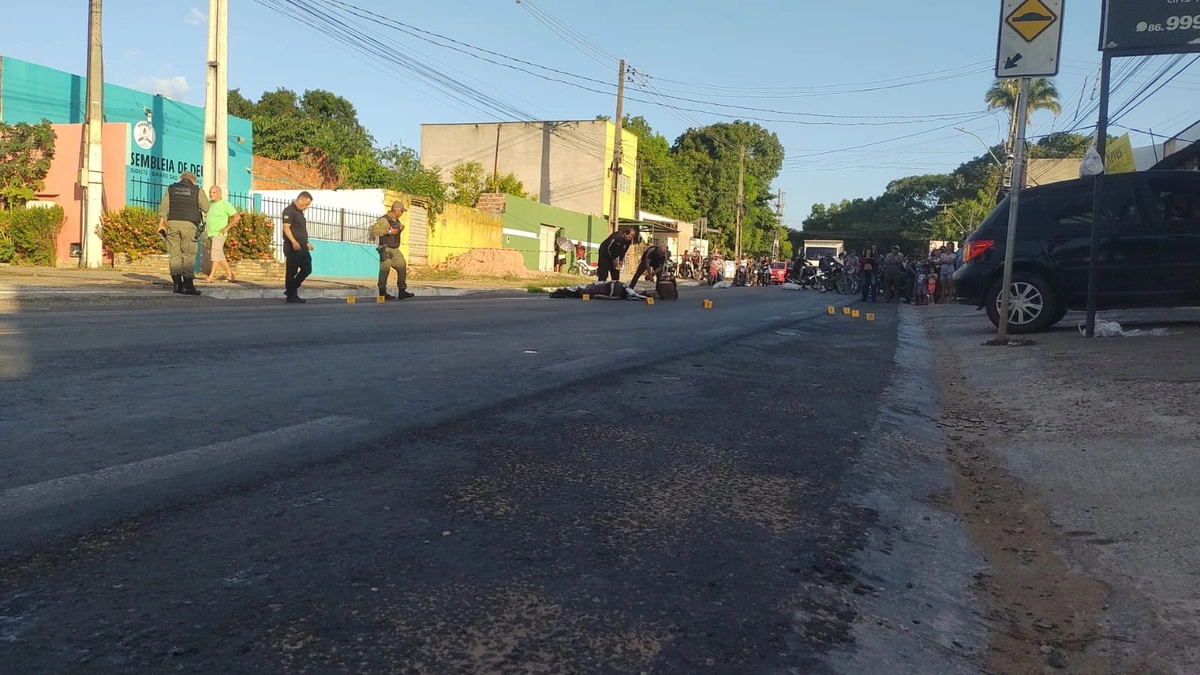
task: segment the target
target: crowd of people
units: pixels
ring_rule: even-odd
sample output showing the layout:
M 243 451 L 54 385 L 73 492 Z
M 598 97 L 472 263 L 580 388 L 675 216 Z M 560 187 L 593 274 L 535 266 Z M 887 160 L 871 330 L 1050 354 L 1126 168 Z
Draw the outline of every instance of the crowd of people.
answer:
M 860 250 L 843 253 L 838 261 L 844 273 L 858 276 L 863 301 L 877 301 L 881 295 L 885 302 L 904 302 L 921 305 L 942 303 L 953 299 L 953 273 L 962 265 L 962 250 L 951 242 L 925 252 L 916 249 L 907 255 L 895 244 L 887 253 L 882 253 L 869 239 Z

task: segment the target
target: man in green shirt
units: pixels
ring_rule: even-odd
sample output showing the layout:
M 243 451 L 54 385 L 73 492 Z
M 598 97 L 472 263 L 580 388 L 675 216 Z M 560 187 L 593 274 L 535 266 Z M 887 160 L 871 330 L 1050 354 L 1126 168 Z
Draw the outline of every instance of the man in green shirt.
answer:
M 241 213 L 229 202 L 223 199 L 223 194 L 221 188 L 214 185 L 209 189 L 210 204 L 206 220 L 206 232 L 211 241 L 210 261 L 213 263 L 206 281 L 210 283 L 214 281 L 215 272 L 220 268 L 224 270 L 229 283 L 236 281 L 231 268 L 227 261 L 224 250 L 228 230 L 236 225 L 240 221 Z

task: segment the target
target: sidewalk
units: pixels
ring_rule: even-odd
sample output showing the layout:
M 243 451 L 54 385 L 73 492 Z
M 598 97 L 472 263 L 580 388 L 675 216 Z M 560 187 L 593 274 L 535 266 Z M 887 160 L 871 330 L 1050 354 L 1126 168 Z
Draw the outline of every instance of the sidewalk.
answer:
M 74 294 L 92 295 L 136 296 L 157 291 L 169 292 L 172 283 L 168 274 L 129 273 L 108 268 L 89 270 L 0 265 L 0 295 L 12 297 L 50 297 Z M 449 281 L 415 281 L 407 289 L 419 297 L 451 297 L 500 292 L 526 292 L 526 285 L 544 283 L 540 281 L 460 278 Z M 222 300 L 276 298 L 282 295 L 282 280 L 276 283 L 253 280 L 206 283 L 201 276 L 195 284 L 205 297 Z M 338 279 L 311 277 L 304 282 L 303 295 L 307 298 L 324 298 L 341 299 L 351 296 L 373 298 L 377 292 L 375 279 Z
M 991 606 L 990 622 L 995 633 L 989 660 L 998 672 L 1039 672 L 1047 666 L 1073 672 L 1200 673 L 1200 563 L 1200 429 L 1194 413 L 1200 402 L 1200 362 L 1193 357 L 1200 347 L 1200 332 L 1194 309 L 1106 312 L 1101 317 L 1140 327 L 1165 326 L 1169 335 L 1084 339 L 1076 329 L 1083 316 L 1072 314 L 1053 331 L 1027 336 L 1034 343 L 1023 347 L 982 347 L 995 334 L 990 322 L 972 307 L 948 306 L 905 308 L 924 319 L 935 339 L 943 400 L 940 422 L 954 440 L 945 453 L 958 474 L 958 486 L 947 504 L 966 521 L 990 568 L 978 578 L 977 595 Z

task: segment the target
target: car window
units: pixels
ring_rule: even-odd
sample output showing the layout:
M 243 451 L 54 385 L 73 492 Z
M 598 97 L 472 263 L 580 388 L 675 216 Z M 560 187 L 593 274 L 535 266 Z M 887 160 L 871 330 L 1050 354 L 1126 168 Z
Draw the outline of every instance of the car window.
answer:
M 1153 207 L 1164 222 L 1192 222 L 1200 220 L 1200 182 L 1193 180 L 1187 180 L 1177 177 L 1155 176 L 1148 181 L 1154 201 Z
M 1050 223 L 1066 227 L 1090 227 L 1094 221 L 1094 191 L 1089 188 L 1077 188 L 1051 198 L 1042 200 L 1042 206 Z M 1104 222 L 1115 223 L 1135 221 L 1138 215 L 1136 199 L 1129 183 L 1106 184 L 1102 204 L 1102 218 Z

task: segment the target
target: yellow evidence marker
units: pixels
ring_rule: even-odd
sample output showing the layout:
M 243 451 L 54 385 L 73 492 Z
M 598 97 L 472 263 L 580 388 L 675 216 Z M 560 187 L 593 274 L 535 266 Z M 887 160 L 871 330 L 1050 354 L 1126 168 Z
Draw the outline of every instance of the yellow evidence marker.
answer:
M 346 299 L 346 303 L 349 304 L 356 304 L 356 297 L 354 296 L 347 296 Z
M 867 322 L 874 322 L 875 320 L 875 314 L 873 313 L 866 313 L 865 317 Z
M 830 315 L 834 315 L 835 313 L 835 307 L 833 306 L 827 306 L 827 314 Z
M 703 308 L 708 309 L 712 309 L 714 305 L 713 301 L 709 299 L 704 299 L 703 302 Z
M 386 302 L 386 297 L 382 295 L 380 295 L 376 297 L 376 301 L 378 304 L 382 304 Z
M 851 314 L 852 318 L 859 318 L 860 316 L 860 311 L 858 310 L 852 310 Z
M 844 306 L 843 308 L 842 306 L 842 314 L 847 316 L 851 315 L 851 308 L 849 307 Z

